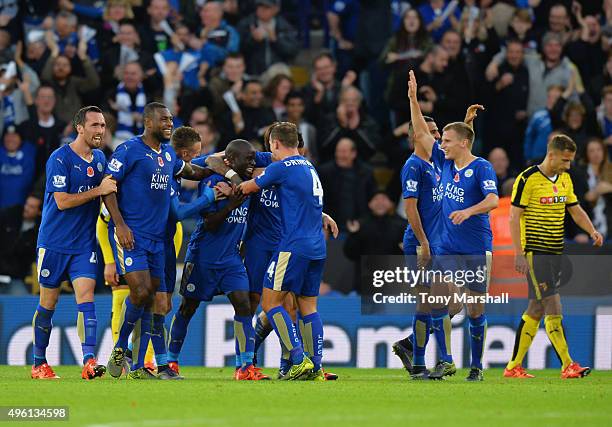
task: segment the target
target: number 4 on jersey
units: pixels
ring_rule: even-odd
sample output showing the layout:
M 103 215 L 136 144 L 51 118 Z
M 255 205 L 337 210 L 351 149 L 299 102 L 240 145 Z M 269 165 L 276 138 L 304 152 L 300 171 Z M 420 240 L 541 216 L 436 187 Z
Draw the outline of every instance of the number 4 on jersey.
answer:
M 322 185 L 317 174 L 316 173 L 313 169 L 310 169 L 311 175 L 312 175 L 313 185 L 313 195 L 319 199 L 319 205 L 322 206 L 323 204 L 323 190 Z

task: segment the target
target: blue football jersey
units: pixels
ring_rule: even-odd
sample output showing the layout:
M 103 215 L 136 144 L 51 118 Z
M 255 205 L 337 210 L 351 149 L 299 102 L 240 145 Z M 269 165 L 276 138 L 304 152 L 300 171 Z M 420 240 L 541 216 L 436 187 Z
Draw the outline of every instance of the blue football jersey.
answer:
M 269 188 L 262 189 L 252 197 L 247 228 L 244 240 L 264 250 L 276 250 L 281 239 L 282 233 L 282 221 L 280 209 L 280 203 L 276 186 L 274 185 Z M 271 153 L 262 153 L 258 152 L 256 156 L 256 167 L 266 167 L 272 163 L 272 157 Z
M 170 214 L 166 225 L 165 241 L 172 241 L 176 232 L 176 218 L 172 218 Z M 171 200 L 173 198 L 177 198 L 180 196 L 181 180 L 180 178 L 173 176 L 170 179 L 171 190 L 170 193 Z
M 308 259 L 324 259 L 326 255 L 326 249 L 322 227 L 323 189 L 317 173 L 311 162 L 301 156 L 293 156 L 280 161 L 271 163 L 265 170 L 263 174 L 254 179 L 260 189 L 269 189 L 273 186 L 276 186 L 277 197 L 280 202 L 280 206 L 282 229 L 281 239 L 277 251 L 294 253 Z
M 402 187 L 403 187 L 402 194 L 404 199 L 413 198 L 417 199 L 417 208 L 423 228 L 429 242 L 430 247 L 439 246 L 441 234 L 441 222 L 440 214 L 442 206 L 442 198 L 443 188 L 441 180 L 441 170 L 439 165 L 427 162 L 416 155 L 412 154 L 403 166 L 401 173 Z M 404 239 L 405 244 L 416 245 L 420 244 L 414 233 L 410 224 L 408 224 L 405 232 Z
M 106 158 L 101 150 L 93 150 L 93 160 L 88 162 L 76 154 L 68 144 L 54 151 L 49 158 L 46 165 L 46 180 L 45 197 L 37 246 L 62 253 L 73 254 L 95 251 L 96 241 L 96 222 L 100 209 L 100 200 L 96 199 L 79 206 L 61 211 L 58 207 L 53 193 L 62 192 L 73 194 L 85 192 L 99 186 L 103 178 L 106 165 Z
M 445 161 L 442 170 L 442 182 L 444 189 L 442 204 L 442 249 L 445 254 L 481 254 L 492 250 L 492 234 L 489 221 L 489 213 L 484 213 L 472 216 L 459 225 L 454 225 L 449 217 L 453 211 L 462 210 L 478 204 L 490 193 L 497 194 L 497 182 L 496 175 L 490 163 L 486 160 L 479 157 L 460 170 L 456 168 L 454 162 L 449 160 Z
M 204 226 L 204 217 L 200 218 L 189 242 L 186 261 L 217 268 L 223 268 L 243 264 L 239 252 L 239 245 L 246 227 L 250 198 L 247 198 L 240 207 L 234 209 L 227 217 L 221 226 L 214 232 L 207 231 Z M 198 189 L 198 197 L 202 195 L 202 189 L 206 186 L 214 187 L 217 183 L 226 180 L 221 175 L 215 174 L 200 182 Z M 224 208 L 229 202 L 225 199 L 213 203 L 201 213 L 215 212 Z
M 31 142 L 24 142 L 16 152 L 12 153 L 8 153 L 4 146 L 0 146 L 0 209 L 11 206 L 20 205 L 24 205 L 26 199 L 32 187 L 36 165 L 36 147 Z
M 158 153 L 143 142 L 141 136 L 136 136 L 119 145 L 113 154 L 105 172 L 116 178 L 118 185 L 118 205 L 124 220 L 135 236 L 140 236 L 157 241 L 163 241 L 166 233 L 172 187 L 171 182 L 173 177 L 179 174 L 184 167 L 184 162 L 178 158 L 172 147 L 168 144 L 162 144 Z

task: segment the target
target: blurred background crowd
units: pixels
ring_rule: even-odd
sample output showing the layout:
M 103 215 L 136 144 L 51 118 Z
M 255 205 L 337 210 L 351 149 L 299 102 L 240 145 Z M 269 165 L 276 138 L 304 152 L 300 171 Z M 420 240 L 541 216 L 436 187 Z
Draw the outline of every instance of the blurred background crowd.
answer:
M 528 165 L 539 162 L 545 154 L 547 140 L 558 131 L 574 138 L 579 149 L 572 175 L 577 196 L 603 235 L 612 238 L 612 0 L 597 1 L 519 0 L 514 1 L 468 0 L 223 0 L 0 0 L 0 275 L 0 283 L 24 279 L 29 290 L 44 191 L 45 162 L 53 150 L 75 138 L 70 120 L 81 105 L 94 104 L 104 109 L 108 127 L 104 150 L 108 156 L 124 140 L 143 131 L 142 113 L 146 102 L 163 101 L 175 116 L 175 126 L 190 125 L 202 135 L 202 154 L 222 150 L 232 138 L 245 138 L 261 149 L 264 128 L 278 119 L 298 124 L 310 158 L 318 169 L 324 187 L 325 211 L 334 217 L 342 230 L 341 243 L 336 243 L 337 257 L 356 261 L 363 254 L 400 254 L 404 227 L 399 172 L 413 148 L 406 134 L 410 117 L 407 96 L 407 71 L 416 70 L 421 108 L 442 127 L 451 121 L 461 121 L 470 102 L 484 104 L 487 110 L 477 118 L 475 154 L 488 158 L 497 172 L 500 195 L 509 196 L 515 176 Z M 589 238 L 570 224 L 567 241 L 585 245 Z M 323 292 L 350 291 L 353 286 L 330 284 Z M 186 201 L 194 195 L 195 184 L 186 182 L 182 197 Z

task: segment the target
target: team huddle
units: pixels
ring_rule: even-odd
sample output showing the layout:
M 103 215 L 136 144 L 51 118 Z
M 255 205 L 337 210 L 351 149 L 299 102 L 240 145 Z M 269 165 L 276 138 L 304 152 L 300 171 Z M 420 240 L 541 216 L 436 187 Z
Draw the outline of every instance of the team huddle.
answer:
M 58 378 L 45 359 L 60 282 L 68 278 L 73 282 L 78 308 L 77 328 L 83 351 L 83 379 L 92 379 L 108 373 L 115 378 L 126 372 L 131 379 L 180 379 L 178 359 L 190 320 L 201 301 L 210 301 L 217 294 L 226 294 L 235 307 L 236 380 L 269 380 L 255 364 L 256 349 L 273 329 L 278 335 L 283 352 L 278 378 L 290 380 L 323 380 L 336 378 L 322 369 L 323 325 L 316 306 L 326 253 L 323 225 L 337 235 L 336 222 L 322 212 L 323 198 L 322 186 L 313 165 L 299 154 L 300 140 L 296 127 L 289 123 L 274 123 L 265 134 L 271 152 L 258 154 L 247 140 L 230 141 L 224 153 L 195 158 L 200 150 L 200 138 L 195 130 L 183 126 L 173 132 L 172 117 L 165 105 L 151 102 L 144 110 L 145 132 L 121 144 L 107 163 L 99 148 L 105 131 L 104 117 L 97 107 L 83 107 L 75 117 L 76 140 L 53 153 L 48 162 L 45 206 L 39 238 L 38 269 L 41 288 L 40 303 L 34 315 L 34 364 L 31 378 Z M 98 364 L 95 355 L 97 325 L 93 296 L 96 274 L 96 221 L 100 210 L 100 196 L 108 213 L 108 234 L 118 275 L 130 291 L 118 314 L 117 338 L 107 366 Z M 182 303 L 171 323 L 169 338 L 165 331 L 165 316 L 170 312 L 176 274 L 175 234 L 179 220 L 192 216 L 199 220 L 189 242 L 181 284 Z M 189 204 L 178 203 L 181 177 L 199 182 L 197 199 Z M 155 353 L 157 376 L 144 366 L 145 354 L 150 341 Z M 263 310 L 253 327 L 253 317 L 261 303 Z M 245 248 L 244 263 L 240 254 L 241 243 Z
M 40 300 L 32 322 L 34 337 L 32 379 L 58 378 L 45 359 L 61 281 L 71 279 L 78 307 L 77 328 L 83 351 L 82 379 L 92 379 L 108 373 L 116 379 L 124 374 L 133 379 L 180 379 L 179 358 L 190 321 L 202 301 L 211 301 L 215 295 L 226 294 L 234 309 L 236 380 L 270 380 L 257 366 L 257 350 L 272 330 L 277 334 L 282 351 L 279 379 L 324 381 L 338 378 L 322 369 L 324 334 L 316 303 L 326 257 L 324 227 L 337 236 L 336 222 L 323 213 L 323 189 L 314 166 L 299 153 L 303 144 L 295 125 L 286 122 L 274 123 L 264 133 L 267 152 L 257 152 L 247 140 L 231 140 L 224 152 L 200 157 L 200 135 L 188 126 L 173 130 L 172 115 L 162 103 L 149 103 L 144 110 L 145 133 L 119 144 L 108 163 L 100 149 L 105 130 L 104 116 L 98 107 L 83 107 L 74 118 L 77 139 L 53 152 L 46 166 L 46 190 L 38 243 L 38 274 L 41 287 Z M 420 113 L 415 76 L 410 71 L 409 92 L 411 119 L 409 134 L 416 148 L 402 170 L 404 206 L 409 223 L 402 242 L 409 268 L 490 272 L 492 247 L 489 212 L 498 206 L 496 176 L 490 163 L 470 152 L 475 136 L 472 124 L 481 105 L 469 106 L 465 121 L 447 124 L 441 136 L 434 120 Z M 566 208 L 576 223 L 600 246 L 603 240 L 577 202 L 568 170 L 577 148 L 571 139 L 559 134 L 549 143 L 547 156 L 540 165 L 530 167 L 519 176 L 513 188 L 510 228 L 515 248 L 517 270 L 528 275 L 530 302 L 518 328 L 514 352 L 503 376 L 519 378 L 533 377 L 520 365 L 544 315 L 545 329 L 562 363 L 562 378 L 580 378 L 591 371 L 571 359 L 563 331 L 561 305 L 557 288 L 560 277 L 560 255 L 563 250 L 563 221 Z M 461 311 L 462 306 L 418 302 L 413 322 L 413 334 L 392 346 L 413 379 L 439 379 L 456 374 L 451 348 L 451 317 Z M 104 202 L 105 232 L 125 297 L 113 310 L 114 347 L 106 367 L 95 359 L 97 328 L 94 295 L 97 268 L 96 249 L 96 221 L 100 213 L 100 199 Z M 484 302 L 476 298 L 467 305 L 471 355 L 469 381 L 482 381 L 487 322 Z M 181 303 L 166 331 L 166 317 L 170 311 L 176 276 L 177 238 L 182 218 L 198 218 L 197 226 L 189 240 L 180 287 Z M 417 290 L 437 297 L 463 291 L 475 297 L 487 295 L 488 280 L 470 281 L 461 291 L 452 283 L 420 283 Z M 178 203 L 182 178 L 199 182 L 197 199 L 188 204 Z M 432 372 L 425 367 L 425 351 L 431 332 L 438 346 L 438 362 Z M 156 356 L 157 375 L 144 364 L 150 343 Z

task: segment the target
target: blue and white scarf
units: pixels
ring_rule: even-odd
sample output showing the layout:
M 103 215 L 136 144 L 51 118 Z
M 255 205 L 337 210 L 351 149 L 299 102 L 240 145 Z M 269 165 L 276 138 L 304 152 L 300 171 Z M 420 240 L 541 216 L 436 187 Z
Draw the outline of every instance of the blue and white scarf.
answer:
M 117 93 L 115 99 L 118 112 L 117 121 L 117 128 L 116 137 L 122 140 L 125 140 L 142 133 L 144 129 L 142 122 L 135 122 L 133 118 L 133 113 L 140 113 L 142 116 L 147 100 L 142 84 L 139 85 L 137 94 L 135 98 L 135 105 L 132 101 L 132 98 L 125 88 L 124 83 L 120 83 L 117 88 Z

